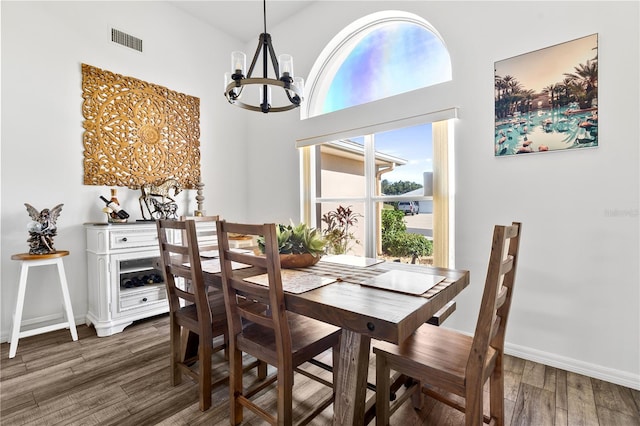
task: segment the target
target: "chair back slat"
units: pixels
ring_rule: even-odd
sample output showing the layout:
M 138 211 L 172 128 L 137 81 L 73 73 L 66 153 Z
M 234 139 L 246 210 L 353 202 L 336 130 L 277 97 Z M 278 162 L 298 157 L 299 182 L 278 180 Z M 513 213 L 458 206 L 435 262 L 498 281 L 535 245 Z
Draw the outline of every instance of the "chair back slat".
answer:
M 175 290 L 176 294 L 179 298 L 187 301 L 193 303 L 195 303 L 195 297 L 194 293 L 188 291 L 184 291 L 178 287 L 176 287 Z
M 252 310 L 239 307 L 238 310 L 242 318 L 250 322 L 261 325 L 261 326 L 269 328 L 273 328 L 272 321 L 271 317 L 266 315 L 261 312 L 256 312 Z
M 496 299 L 496 307 L 497 309 L 503 306 L 503 305 L 506 300 L 506 296 L 507 298 L 508 291 L 507 287 L 501 285 L 501 286 Z
M 511 301 L 517 263 L 521 230 L 521 223 L 514 222 L 511 226 L 495 226 L 485 285 L 472 347 L 472 354 L 467 363 L 466 370 L 469 375 L 473 376 L 473 372 L 482 371 L 490 346 L 501 354 L 503 350 L 505 333 Z
M 250 294 L 252 299 L 260 302 L 265 304 L 269 304 L 269 291 L 268 287 L 262 286 L 247 282 L 242 279 L 234 278 L 230 284 L 233 289 L 239 294 Z
M 276 235 L 275 224 L 253 225 L 232 223 L 220 220 L 217 227 L 219 243 L 219 248 L 227 314 L 230 330 L 233 334 L 232 339 L 243 332 L 243 320 L 259 324 L 271 330 L 275 337 L 277 351 L 282 354 L 291 352 L 291 336 L 287 319 Z M 230 249 L 229 242 L 229 234 L 238 234 L 264 238 L 265 246 L 265 256 L 237 252 Z M 266 272 L 268 279 L 268 286 L 243 281 L 242 269 L 233 270 L 231 261 L 247 264 L 256 268 L 256 275 Z M 239 301 L 248 300 L 266 303 L 270 309 L 257 312 Z
M 185 266 L 181 264 L 170 264 L 169 263 L 168 268 L 172 275 L 177 276 L 188 279 L 192 278 L 191 277 L 192 271 L 191 273 L 191 268 Z
M 168 241 L 164 244 L 166 245 L 165 249 L 171 253 L 171 254 L 175 256 L 179 255 L 183 256 L 187 256 L 189 255 L 189 251 L 188 246 L 180 244 L 173 243 L 170 241 Z M 164 227 L 164 229 L 170 229 L 165 227 Z
M 252 253 L 247 253 L 239 251 L 229 251 L 227 254 L 227 258 L 231 261 L 241 263 L 249 264 L 267 270 L 267 261 L 266 256 Z
M 505 233 L 505 238 L 509 239 L 516 238 L 519 236 L 521 223 L 518 223 L 514 222 L 511 226 L 506 226 Z
M 502 266 L 500 270 L 500 275 L 504 275 L 510 271 L 513 267 L 513 257 L 509 255 L 502 263 Z
M 495 339 L 498 334 L 500 327 L 501 321 L 501 317 L 497 316 L 496 316 L 492 324 L 491 331 L 489 337 L 490 346 L 495 346 L 495 344 L 493 344 L 493 340 Z

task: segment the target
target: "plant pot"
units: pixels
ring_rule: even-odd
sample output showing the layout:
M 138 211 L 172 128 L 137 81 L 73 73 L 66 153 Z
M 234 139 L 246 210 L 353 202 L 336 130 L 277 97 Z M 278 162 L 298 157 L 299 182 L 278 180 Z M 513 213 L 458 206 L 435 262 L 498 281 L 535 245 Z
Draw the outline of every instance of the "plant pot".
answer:
M 280 258 L 281 268 L 289 269 L 298 268 L 302 268 L 314 265 L 320 260 L 321 256 L 314 256 L 308 253 L 302 254 L 280 254 Z

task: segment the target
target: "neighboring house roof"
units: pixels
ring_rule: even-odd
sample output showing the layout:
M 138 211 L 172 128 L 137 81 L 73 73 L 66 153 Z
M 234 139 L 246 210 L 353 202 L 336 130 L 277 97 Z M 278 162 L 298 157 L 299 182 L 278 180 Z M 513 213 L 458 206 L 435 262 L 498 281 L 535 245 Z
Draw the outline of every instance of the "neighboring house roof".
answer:
M 344 139 L 342 140 L 330 142 L 322 145 L 324 151 L 330 154 L 352 159 L 358 159 L 364 162 L 364 146 L 348 139 Z M 407 165 L 408 160 L 393 156 L 377 151 L 375 153 L 376 164 L 387 164 L 396 166 Z
M 424 188 L 422 187 L 400 195 L 407 196 L 416 196 L 423 197 L 424 195 Z

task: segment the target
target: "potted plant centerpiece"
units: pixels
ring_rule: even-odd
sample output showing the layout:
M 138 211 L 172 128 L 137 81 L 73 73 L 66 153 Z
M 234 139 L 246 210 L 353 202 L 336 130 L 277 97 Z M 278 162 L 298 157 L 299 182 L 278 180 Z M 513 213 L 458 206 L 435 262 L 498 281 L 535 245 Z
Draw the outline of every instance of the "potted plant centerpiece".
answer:
M 276 232 L 281 264 L 281 268 L 298 268 L 310 266 L 318 262 L 325 252 L 326 241 L 319 230 L 310 227 L 303 223 L 296 225 L 292 223 L 288 225 L 280 224 L 276 225 Z M 258 237 L 258 246 L 263 253 L 265 252 L 264 241 L 264 237 Z

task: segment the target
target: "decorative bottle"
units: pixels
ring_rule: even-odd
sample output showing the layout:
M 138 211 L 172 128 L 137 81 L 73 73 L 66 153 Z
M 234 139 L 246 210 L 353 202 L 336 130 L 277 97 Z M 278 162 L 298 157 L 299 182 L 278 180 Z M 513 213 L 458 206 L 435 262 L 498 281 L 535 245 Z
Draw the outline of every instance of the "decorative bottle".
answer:
M 113 188 L 109 191 L 111 191 L 111 197 L 110 202 L 116 205 L 116 206 L 120 206 L 119 199 L 118 201 L 117 194 L 117 189 Z M 118 215 L 115 211 L 110 212 L 110 217 L 113 219 L 120 219 Z
M 111 208 L 112 212 L 116 214 L 116 219 L 111 219 L 110 215 L 110 221 L 125 222 L 130 215 L 125 211 L 117 204 L 111 201 L 102 196 L 98 196 L 106 205 L 106 207 Z

